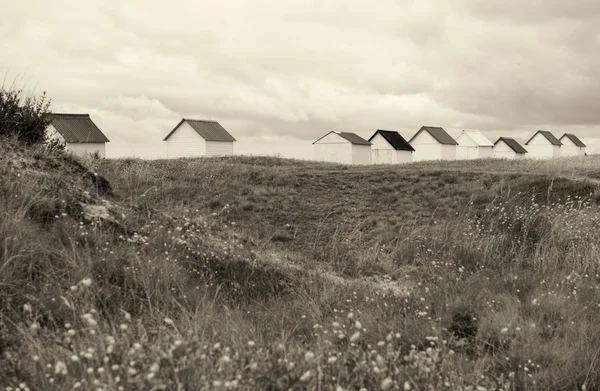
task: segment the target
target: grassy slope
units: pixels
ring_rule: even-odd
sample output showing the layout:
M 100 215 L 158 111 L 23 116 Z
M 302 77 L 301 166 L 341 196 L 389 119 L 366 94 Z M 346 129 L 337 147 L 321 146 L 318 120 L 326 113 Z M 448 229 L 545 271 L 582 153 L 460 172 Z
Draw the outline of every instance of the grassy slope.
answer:
M 0 153 L 2 181 L 0 239 L 0 305 L 0 383 L 15 385 L 29 377 L 28 386 L 38 389 L 65 389 L 79 383 L 83 389 L 146 388 L 162 385 L 175 390 L 177 383 L 191 389 L 226 387 L 288 389 L 382 388 L 453 389 L 475 384 L 490 389 L 573 389 L 584 384 L 590 389 L 598 388 L 597 352 L 600 348 L 598 302 L 598 212 L 596 191 L 600 160 L 593 158 L 552 162 L 505 162 L 491 161 L 411 164 L 403 167 L 347 167 L 268 158 L 240 158 L 164 161 L 95 161 L 85 163 L 110 180 L 114 194 L 97 195 L 95 185 L 82 180 L 84 168 L 64 172 L 70 161 L 45 157 L 35 151 L 19 151 L 17 160 L 51 162 L 28 169 L 15 168 L 15 157 Z M 73 207 L 84 190 L 95 195 L 89 203 L 102 204 L 101 197 L 118 209 L 111 224 L 82 221 Z M 47 220 L 47 206 L 51 205 L 58 218 Z

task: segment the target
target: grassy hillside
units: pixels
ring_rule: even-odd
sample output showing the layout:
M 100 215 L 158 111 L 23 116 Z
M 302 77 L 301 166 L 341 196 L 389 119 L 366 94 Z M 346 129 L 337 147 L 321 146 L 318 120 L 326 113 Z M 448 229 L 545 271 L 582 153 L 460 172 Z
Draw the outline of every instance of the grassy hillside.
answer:
M 399 167 L 350 167 L 268 158 L 185 159 L 170 161 L 113 160 L 79 162 L 61 155 L 0 143 L 0 374 L 0 385 L 43 390 L 84 389 L 383 389 L 590 390 L 599 388 L 600 304 L 598 265 L 600 160 L 591 157 L 547 162 L 504 162 L 494 161 L 422 163 Z

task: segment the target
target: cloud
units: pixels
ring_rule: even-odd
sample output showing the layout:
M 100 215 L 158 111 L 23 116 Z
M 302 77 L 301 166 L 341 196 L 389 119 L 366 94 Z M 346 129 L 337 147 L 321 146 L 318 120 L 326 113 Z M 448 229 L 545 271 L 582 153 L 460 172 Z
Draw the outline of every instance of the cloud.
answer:
M 598 147 L 600 84 L 600 6 L 595 0 L 583 0 L 574 6 L 559 0 L 506 1 L 452 0 L 442 3 L 432 0 L 384 0 L 374 3 L 342 0 L 245 1 L 241 0 L 175 0 L 165 3 L 55 0 L 51 3 L 35 0 L 0 5 L 5 22 L 0 27 L 0 71 L 28 80 L 53 97 L 53 108 L 89 112 L 109 135 L 113 150 L 131 151 L 133 146 L 162 153 L 162 137 L 183 117 L 217 119 L 252 151 L 275 153 L 280 149 L 297 155 L 301 149 L 293 143 L 310 143 L 329 130 L 353 131 L 367 138 L 378 128 L 396 129 L 409 138 L 422 125 L 437 125 L 458 132 L 463 128 L 480 129 L 490 137 L 515 136 L 545 128 L 559 134 L 571 130 Z

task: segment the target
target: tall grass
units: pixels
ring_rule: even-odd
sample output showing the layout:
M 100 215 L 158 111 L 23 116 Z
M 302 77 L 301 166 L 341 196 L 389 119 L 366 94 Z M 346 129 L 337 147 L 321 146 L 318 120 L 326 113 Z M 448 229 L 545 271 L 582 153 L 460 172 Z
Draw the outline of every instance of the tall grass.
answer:
M 379 217 L 363 218 L 342 207 L 332 221 L 305 206 L 298 218 L 280 222 L 289 241 L 264 242 L 252 230 L 254 219 L 266 218 L 277 209 L 265 206 L 241 213 L 229 202 L 232 194 L 220 178 L 236 176 L 249 194 L 289 190 L 292 198 L 302 175 L 315 175 L 310 165 L 288 170 L 281 167 L 265 168 L 231 160 L 222 166 L 203 161 L 151 162 L 115 162 L 114 196 L 104 195 L 125 212 L 118 222 L 126 228 L 124 232 L 79 219 L 74 204 L 101 201 L 79 199 L 80 190 L 94 189 L 68 161 L 26 149 L 0 161 L 0 243 L 0 384 L 6 387 L 52 390 L 77 389 L 391 389 L 566 390 L 599 388 L 599 288 L 598 209 L 592 196 L 556 196 L 539 186 L 530 192 L 503 192 L 488 201 L 470 204 L 467 196 L 453 214 L 442 207 L 398 224 Z M 204 196 L 199 189 L 221 194 L 224 199 L 217 210 L 197 208 L 189 199 Z M 350 185 L 361 187 L 367 184 L 344 182 L 335 170 L 318 177 L 325 183 L 343 182 L 331 188 L 342 198 Z M 300 236 L 313 241 L 299 253 L 294 242 Z M 447 182 L 432 174 L 421 181 L 439 186 Z M 394 184 L 375 184 L 386 194 L 394 193 Z M 166 201 L 153 193 L 158 177 L 162 185 L 154 193 L 171 194 Z M 114 162 L 89 163 L 95 171 Z M 357 200 L 354 208 L 370 208 Z M 211 192 L 204 202 L 215 201 Z M 300 217 L 312 222 L 302 226 Z M 27 167 L 15 166 L 15 158 Z

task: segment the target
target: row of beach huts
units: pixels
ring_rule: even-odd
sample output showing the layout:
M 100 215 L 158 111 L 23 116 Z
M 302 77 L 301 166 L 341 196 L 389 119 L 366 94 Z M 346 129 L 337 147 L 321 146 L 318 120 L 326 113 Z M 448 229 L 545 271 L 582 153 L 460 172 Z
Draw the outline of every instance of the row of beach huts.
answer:
M 552 158 L 564 156 L 586 156 L 585 145 L 575 134 L 565 133 L 559 139 L 549 131 L 537 130 L 523 146 L 514 138 L 500 137 L 493 143 L 479 130 L 465 130 L 455 139 L 441 127 L 423 126 L 407 141 L 396 131 L 378 130 L 367 140 L 354 133 L 331 131 L 313 143 L 315 160 L 335 162 L 346 164 L 396 164 L 432 160 L 454 160 L 490 158 L 523 159 L 527 157 L 536 158 Z
M 367 140 L 354 133 L 332 131 L 313 142 L 314 160 L 351 164 L 397 164 L 428 160 L 447 160 L 489 158 L 521 159 L 526 157 L 539 158 L 550 158 L 564 156 L 584 156 L 586 146 L 575 134 L 565 133 L 558 139 L 550 131 L 538 130 L 523 146 L 513 138 L 500 137 L 493 143 L 479 131 L 465 130 L 455 139 L 441 127 L 423 126 L 407 141 L 396 131 L 378 130 Z M 183 118 L 163 139 L 166 143 L 168 158 L 191 157 L 208 157 L 232 155 L 235 138 L 216 121 L 187 119 Z M 58 114 L 51 114 L 51 121 L 47 131 L 49 137 L 64 142 L 69 150 L 77 155 L 96 154 L 100 157 L 106 157 L 105 145 L 109 140 L 90 118 L 89 114 Z

